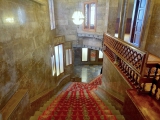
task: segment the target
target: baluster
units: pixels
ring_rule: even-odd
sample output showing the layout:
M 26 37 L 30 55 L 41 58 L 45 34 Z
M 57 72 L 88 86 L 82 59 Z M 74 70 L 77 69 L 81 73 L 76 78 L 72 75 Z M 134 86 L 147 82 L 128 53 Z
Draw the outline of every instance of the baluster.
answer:
M 131 81 L 133 85 L 134 83 L 135 79 L 134 81 L 135 73 L 133 70 Z
M 139 78 L 137 73 L 136 72 L 135 81 L 135 85 L 137 89 L 141 87 L 139 85 L 138 82 L 138 78 Z
M 156 85 L 155 96 L 157 100 L 158 100 L 160 96 L 157 98 L 158 90 L 159 88 L 160 90 L 160 77 Z
M 130 77 L 130 79 L 128 80 L 132 81 L 133 77 L 133 72 L 135 71 L 131 70 Z
M 129 75 L 129 73 L 131 69 L 129 66 L 126 73 L 127 78 Z
M 132 71 L 130 67 L 128 74 L 129 73 L 128 78 L 130 81 L 131 77 L 131 73 Z
M 149 78 L 151 73 L 152 68 L 153 67 L 149 68 L 147 76 L 147 78 Z
M 158 63 L 156 66 L 156 68 L 154 76 L 151 87 L 150 91 L 150 95 L 152 95 L 152 90 L 154 86 L 154 83 L 156 86 L 157 80 L 156 79 L 159 67 L 160 67 Z

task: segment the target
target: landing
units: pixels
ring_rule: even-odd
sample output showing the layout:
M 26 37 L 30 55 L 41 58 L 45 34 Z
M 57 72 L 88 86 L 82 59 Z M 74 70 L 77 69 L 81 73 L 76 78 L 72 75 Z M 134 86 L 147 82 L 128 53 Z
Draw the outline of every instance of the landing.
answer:
M 74 71 L 75 75 L 81 78 L 82 82 L 88 83 L 92 80 L 99 75 L 100 75 L 100 70 L 101 72 L 102 65 L 77 65 L 75 66 L 74 67 Z

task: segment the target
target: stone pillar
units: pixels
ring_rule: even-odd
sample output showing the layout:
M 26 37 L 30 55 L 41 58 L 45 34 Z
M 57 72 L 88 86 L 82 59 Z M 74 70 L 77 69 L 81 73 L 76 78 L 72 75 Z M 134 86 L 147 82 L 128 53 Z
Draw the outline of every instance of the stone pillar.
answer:
M 118 0 L 107 0 L 106 5 L 107 6 L 109 7 L 109 14 L 107 11 L 108 16 L 107 14 L 108 19 L 108 23 L 107 28 L 108 26 L 107 30 L 107 34 L 108 33 L 113 36 L 115 35 L 115 28 L 117 16 L 118 10 Z M 108 10 L 107 8 L 106 10 Z
M 127 15 L 128 9 L 128 5 L 129 7 L 128 2 L 130 0 L 122 0 L 121 9 L 120 20 L 119 24 L 118 37 L 119 38 L 123 40 L 124 40 L 124 36 L 126 28 Z

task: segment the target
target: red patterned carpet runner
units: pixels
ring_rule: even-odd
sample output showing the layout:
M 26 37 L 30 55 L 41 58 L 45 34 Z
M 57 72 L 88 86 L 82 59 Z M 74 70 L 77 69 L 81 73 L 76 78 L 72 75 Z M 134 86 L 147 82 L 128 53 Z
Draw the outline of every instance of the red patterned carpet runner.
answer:
M 101 84 L 101 76 L 100 76 L 96 78 L 92 81 L 93 82 L 87 83 L 75 82 L 65 91 L 60 94 L 47 108 L 38 119 L 39 120 L 116 120 L 115 116 L 113 115 L 112 114 L 110 110 L 104 104 L 94 93 L 93 90 L 94 90 L 98 87 L 97 86 Z

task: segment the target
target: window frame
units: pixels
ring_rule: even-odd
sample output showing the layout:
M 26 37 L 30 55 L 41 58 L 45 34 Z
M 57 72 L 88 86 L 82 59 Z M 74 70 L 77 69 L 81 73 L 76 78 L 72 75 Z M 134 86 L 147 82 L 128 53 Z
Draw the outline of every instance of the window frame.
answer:
M 94 17 L 95 21 L 94 26 L 95 24 L 94 29 L 91 29 L 90 26 L 90 16 L 91 12 L 91 8 L 90 6 L 89 9 L 89 13 L 88 17 L 89 15 L 89 20 L 87 21 L 89 21 L 88 25 L 89 23 L 89 28 L 85 28 L 85 20 L 84 18 L 83 29 L 84 31 L 95 32 L 96 32 L 97 22 L 97 16 L 96 18 L 97 12 L 97 0 L 93 0 L 93 1 L 84 2 L 83 7 L 84 7 L 83 11 L 84 17 L 86 16 L 85 13 L 85 5 L 88 4 L 89 4 L 89 7 L 91 3 L 92 4 L 95 3 L 95 19 Z

